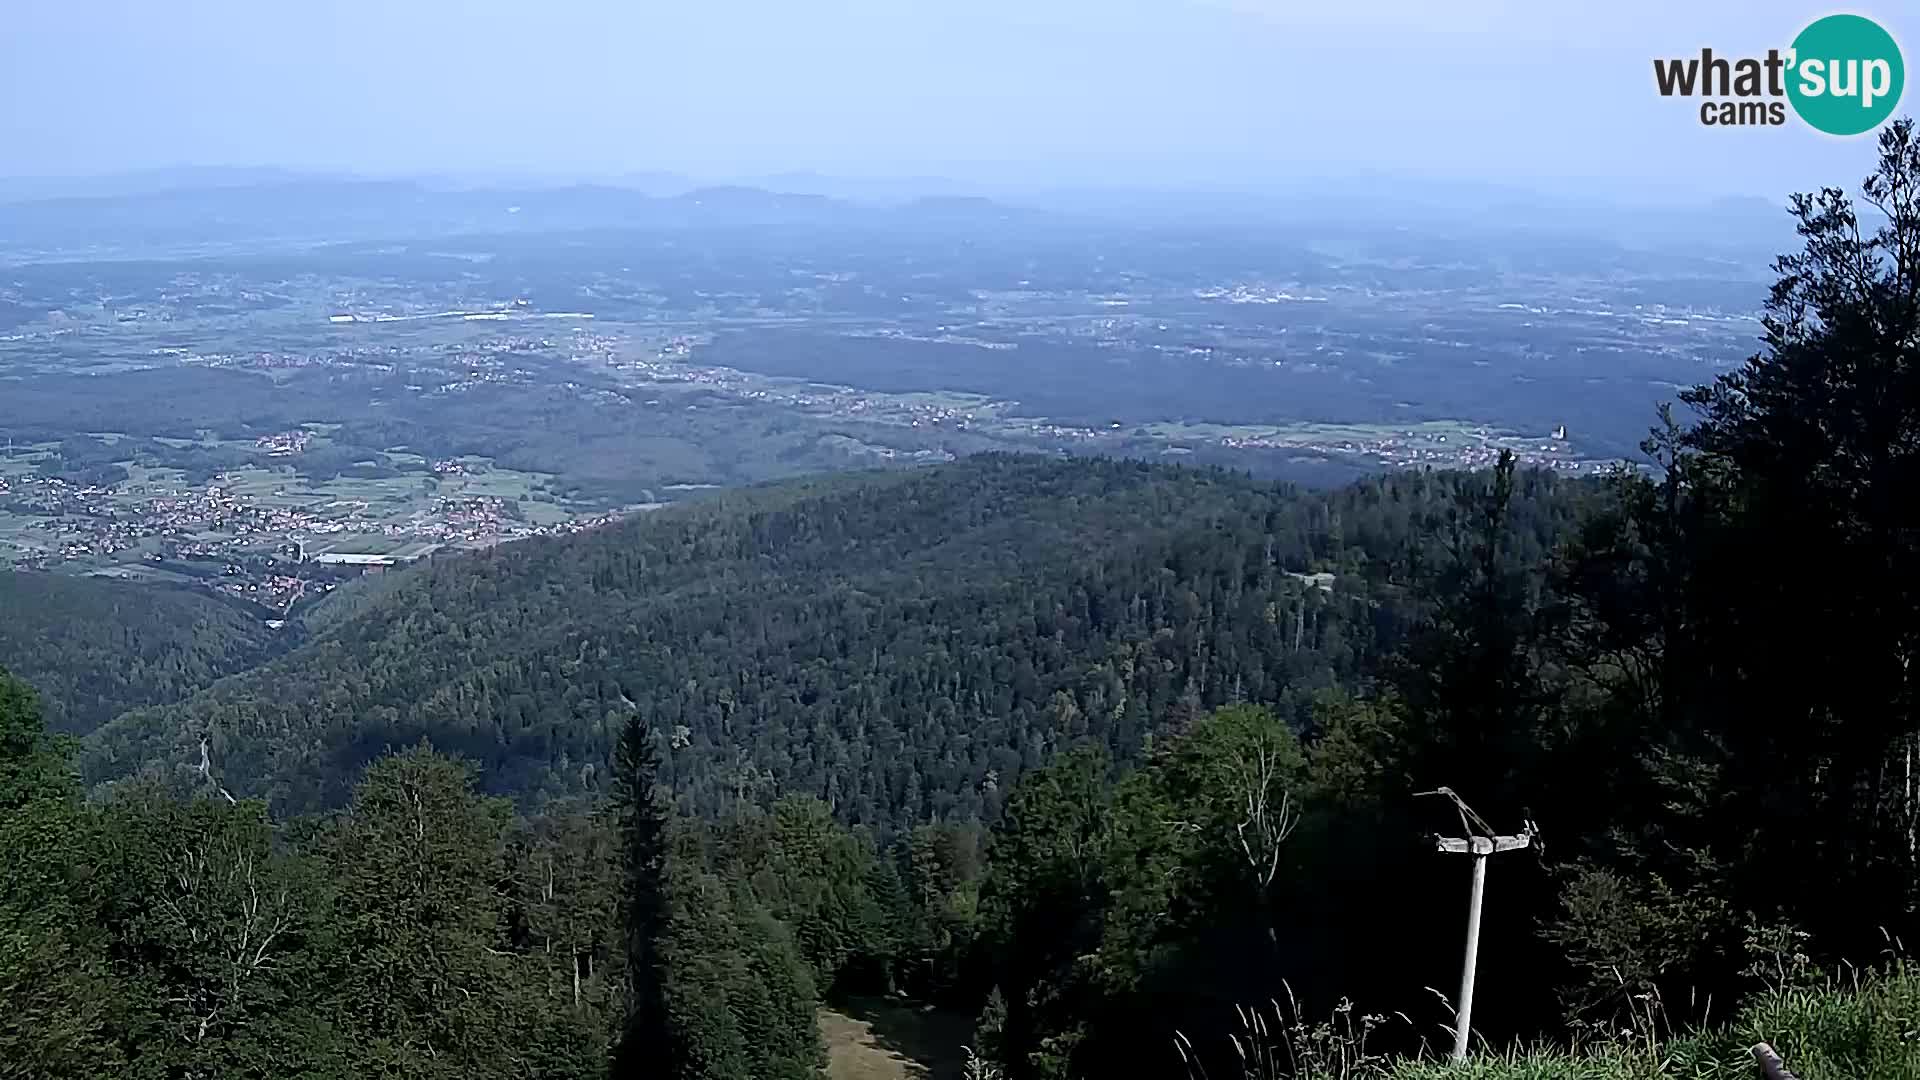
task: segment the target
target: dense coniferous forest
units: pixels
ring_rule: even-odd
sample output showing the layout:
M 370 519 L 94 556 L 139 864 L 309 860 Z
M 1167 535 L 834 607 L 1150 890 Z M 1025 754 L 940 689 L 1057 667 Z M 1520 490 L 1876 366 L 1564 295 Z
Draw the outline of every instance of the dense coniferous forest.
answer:
M 846 820 L 892 831 L 922 820 L 993 820 L 1004 788 L 1062 747 L 1088 737 L 1130 760 L 1171 723 L 1233 700 L 1270 703 L 1303 720 L 1310 691 L 1364 675 L 1393 644 L 1411 611 L 1386 571 L 1449 513 L 1470 476 L 1414 474 L 1384 478 L 1331 495 L 1309 495 L 1236 476 L 1125 463 L 984 456 L 938 470 L 826 480 L 734 496 L 551 544 L 510 545 L 394 581 L 285 657 L 179 704 L 126 714 L 90 740 L 89 766 L 100 778 L 196 762 L 203 735 L 228 786 L 298 812 L 338 804 L 366 760 L 424 738 L 480 763 L 489 791 L 533 796 L 605 791 L 605 763 L 627 717 L 638 711 L 670 740 L 662 765 L 688 810 L 706 815 L 782 792 L 818 795 Z M 1526 550 L 1537 560 L 1573 515 L 1580 495 L 1544 474 L 1518 480 Z M 1334 574 L 1329 588 L 1298 578 L 1311 570 Z
M 223 676 L 241 671 L 263 660 L 275 643 L 256 613 L 190 589 L 117 580 L 21 572 L 0 572 L 0 664 L 40 690 L 47 723 L 52 730 L 85 735 L 127 709 L 180 701 Z
M 179 701 L 130 708 L 81 742 L 51 734 L 27 684 L 0 680 L 0 967 L 0 1075 L 804 1078 L 821 1065 L 815 1001 L 887 993 L 976 1016 L 973 1072 L 1017 1080 L 1117 1076 L 1752 1076 L 1742 1043 L 1775 1040 L 1806 1077 L 1920 1077 L 1919 988 L 1900 952 L 1920 928 L 1920 744 L 1912 666 L 1920 630 L 1920 141 L 1900 122 L 1856 205 L 1837 190 L 1793 201 L 1805 248 L 1780 260 L 1761 350 L 1748 364 L 1684 395 L 1693 418 L 1662 417 L 1646 448 L 1656 467 L 1575 484 L 1501 465 L 1480 474 L 1402 474 L 1312 494 L 1223 473 L 1112 462 L 985 457 L 927 471 L 825 479 L 741 493 L 587 535 L 513 546 L 400 574 L 344 601 L 294 650 Z M 1444 1037 L 1459 960 L 1466 869 L 1432 840 L 1468 825 L 1427 792 L 1445 784 L 1501 831 L 1538 821 L 1541 844 L 1493 860 L 1474 1029 L 1487 1060 L 1471 1073 L 1420 1057 Z

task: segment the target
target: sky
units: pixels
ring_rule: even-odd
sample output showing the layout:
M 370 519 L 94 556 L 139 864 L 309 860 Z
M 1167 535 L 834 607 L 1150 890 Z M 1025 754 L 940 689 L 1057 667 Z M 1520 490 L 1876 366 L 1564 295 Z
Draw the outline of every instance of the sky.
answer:
M 1354 175 L 1497 182 L 1530 189 L 1654 199 L 1761 195 L 1857 181 L 1872 160 L 1872 138 L 1834 139 L 1804 128 L 1708 129 L 1692 105 L 1654 93 L 1654 56 L 1765 53 L 1818 16 L 1846 9 L 1878 19 L 1920 61 L 1920 13 L 1886 0 L 1841 9 L 1771 0 L 493 0 L 0 0 L 0 176 L 75 176 L 183 166 L 264 166 L 374 174 L 510 174 L 568 180 L 660 171 L 722 181 L 799 171 L 851 177 L 938 177 L 1005 188 L 1092 186 L 1245 190 Z M 1910 91 L 1903 111 L 1920 111 L 1920 90 Z

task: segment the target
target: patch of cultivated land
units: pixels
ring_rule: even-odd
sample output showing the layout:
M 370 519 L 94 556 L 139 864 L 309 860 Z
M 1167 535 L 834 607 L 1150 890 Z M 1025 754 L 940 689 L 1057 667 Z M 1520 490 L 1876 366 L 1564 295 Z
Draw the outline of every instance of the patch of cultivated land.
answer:
M 916 1007 L 905 1003 L 878 999 L 856 999 L 837 1009 L 822 1008 L 818 1017 L 829 1060 L 825 1074 L 831 1080 L 961 1080 L 965 1062 L 964 1046 L 970 1038 L 971 1023 L 960 1014 Z

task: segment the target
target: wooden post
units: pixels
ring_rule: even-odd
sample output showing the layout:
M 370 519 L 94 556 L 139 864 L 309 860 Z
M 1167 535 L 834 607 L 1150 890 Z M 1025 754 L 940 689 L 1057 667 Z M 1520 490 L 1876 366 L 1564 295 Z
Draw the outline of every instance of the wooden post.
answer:
M 1750 1051 L 1758 1063 L 1766 1080 L 1798 1080 L 1786 1066 L 1784 1062 L 1768 1043 L 1762 1042 L 1752 1047 Z

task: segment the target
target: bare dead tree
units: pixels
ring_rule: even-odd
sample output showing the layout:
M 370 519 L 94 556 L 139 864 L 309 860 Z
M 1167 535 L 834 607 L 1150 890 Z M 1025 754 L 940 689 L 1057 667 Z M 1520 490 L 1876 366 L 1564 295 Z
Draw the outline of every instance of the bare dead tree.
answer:
M 194 973 L 169 1001 L 186 1009 L 192 1026 L 185 1039 L 191 1044 L 201 1044 L 216 1027 L 243 1010 L 244 992 L 249 982 L 277 966 L 275 946 L 295 923 L 294 905 L 287 890 L 266 885 L 257 855 L 214 837 L 202 837 L 178 854 L 168 878 L 168 889 L 152 900 L 163 929 L 170 931 L 186 954 L 184 968 Z
M 208 737 L 203 735 L 199 740 L 200 760 L 196 770 L 206 782 L 210 784 L 230 805 L 237 805 L 237 800 L 212 776 Z
M 1241 856 L 1255 891 L 1263 896 L 1277 878 L 1282 848 L 1298 824 L 1299 814 L 1286 783 L 1287 767 L 1292 758 L 1290 743 L 1282 731 L 1255 726 L 1243 730 L 1218 760 L 1208 766 L 1205 779 L 1198 781 L 1207 811 L 1192 818 L 1174 818 L 1163 823 L 1179 832 L 1193 834 L 1225 832 L 1221 839 Z
M 1235 758 L 1234 765 L 1238 790 L 1244 810 L 1242 818 L 1235 826 L 1235 839 L 1252 875 L 1256 887 L 1263 892 L 1271 886 L 1277 874 L 1282 846 L 1298 825 L 1299 816 L 1283 783 L 1283 748 L 1269 732 L 1261 731 L 1251 746 Z

